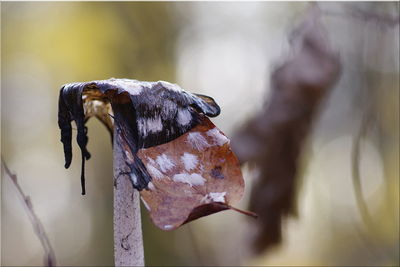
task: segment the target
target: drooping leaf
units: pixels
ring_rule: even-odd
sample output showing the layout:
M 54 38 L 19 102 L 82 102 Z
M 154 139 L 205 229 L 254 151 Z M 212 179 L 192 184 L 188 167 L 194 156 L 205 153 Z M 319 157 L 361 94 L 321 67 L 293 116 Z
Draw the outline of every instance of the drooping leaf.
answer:
M 125 79 L 111 79 L 82 83 L 72 83 L 63 86 L 60 93 L 59 106 L 59 126 L 61 130 L 61 140 L 64 145 L 66 168 L 70 166 L 72 155 L 71 143 L 72 135 L 71 121 L 75 121 L 78 130 L 77 141 L 82 153 L 82 193 L 85 194 L 84 181 L 84 162 L 91 156 L 86 148 L 88 140 L 85 124 L 94 115 L 112 132 L 114 127 L 116 132 L 116 144 L 122 148 L 124 161 L 127 168 L 124 174 L 128 174 L 134 188 L 140 190 L 143 201 L 149 209 L 151 217 L 157 226 L 165 230 L 173 229 L 194 219 L 223 210 L 233 208 L 229 205 L 239 200 L 243 195 L 244 184 L 238 160 L 230 148 L 229 139 L 211 123 L 207 116 L 212 117 L 219 115 L 221 109 L 210 96 L 188 93 L 176 85 L 161 81 L 157 82 L 143 82 Z
M 230 141 L 209 119 L 203 116 L 199 125 L 176 139 L 165 144 L 138 150 L 138 156 L 146 167 L 153 179 L 149 184 L 147 190 L 141 191 L 141 197 L 154 223 L 162 229 L 167 230 L 174 229 L 185 223 L 203 216 L 231 208 L 230 204 L 237 202 L 243 196 L 244 185 L 239 162 L 230 147 Z
M 96 115 L 109 129 L 111 126 L 110 119 L 106 116 L 107 108 L 110 104 L 113 109 L 117 127 L 125 135 L 131 150 L 135 153 L 139 148 L 157 145 L 170 141 L 184 133 L 193 127 L 198 123 L 200 113 L 204 113 L 210 116 L 217 116 L 221 110 L 212 98 L 205 96 L 197 96 L 183 90 L 178 86 L 164 81 L 154 82 L 144 82 L 126 79 L 110 79 L 90 82 L 66 84 L 61 88 L 59 102 L 59 116 L 58 123 L 61 130 L 61 140 L 64 144 L 65 162 L 65 167 L 68 168 L 72 159 L 71 139 L 72 133 L 71 121 L 74 120 L 78 129 L 77 141 L 82 153 L 82 193 L 85 194 L 84 183 L 84 162 L 91 157 L 86 148 L 88 140 L 85 124 L 91 115 Z M 139 175 L 134 187 L 141 191 L 148 184 L 147 174 Z M 140 163 L 135 163 L 132 168 L 139 168 Z M 136 170 L 132 170 L 132 172 L 143 173 Z M 98 108 L 93 108 L 94 104 Z M 85 106 L 87 110 L 85 115 Z

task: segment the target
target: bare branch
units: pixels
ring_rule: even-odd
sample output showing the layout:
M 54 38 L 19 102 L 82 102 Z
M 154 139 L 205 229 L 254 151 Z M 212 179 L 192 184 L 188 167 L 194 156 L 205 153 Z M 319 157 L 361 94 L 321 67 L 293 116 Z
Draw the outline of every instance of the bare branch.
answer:
M 45 266 L 56 266 L 56 260 L 54 252 L 48 237 L 42 224 L 40 220 L 34 211 L 32 203 L 29 196 L 25 195 L 22 189 L 17 180 L 17 176 L 10 171 L 2 156 L 1 158 L 2 162 L 2 166 L 5 172 L 7 177 L 9 177 L 16 189 L 18 194 L 21 198 L 25 209 L 33 227 L 36 235 L 39 239 L 45 252 L 44 263 Z
M 365 135 L 368 128 L 370 124 L 371 120 L 369 116 L 365 116 L 365 117 L 362 121 L 358 132 L 354 139 L 353 143 L 352 152 L 352 178 L 356 200 L 357 205 L 361 214 L 363 220 L 368 226 L 372 226 L 372 219 L 368 210 L 368 208 L 363 196 L 362 189 L 361 179 L 360 174 L 360 152 L 361 140 Z

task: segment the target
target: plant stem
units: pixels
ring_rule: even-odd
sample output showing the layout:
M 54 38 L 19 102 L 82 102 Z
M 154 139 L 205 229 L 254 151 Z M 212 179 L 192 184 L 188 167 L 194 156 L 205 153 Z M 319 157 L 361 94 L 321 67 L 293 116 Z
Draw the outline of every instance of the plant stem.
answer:
M 140 198 L 139 191 L 135 190 L 132 185 L 128 175 L 121 173 L 126 173 L 126 169 L 127 167 L 123 158 L 124 151 L 116 141 L 118 139 L 116 135 L 117 134 L 116 127 L 114 127 L 114 143 L 113 150 L 114 160 L 114 254 L 115 266 L 144 266 L 144 254 L 142 233 L 140 207 Z

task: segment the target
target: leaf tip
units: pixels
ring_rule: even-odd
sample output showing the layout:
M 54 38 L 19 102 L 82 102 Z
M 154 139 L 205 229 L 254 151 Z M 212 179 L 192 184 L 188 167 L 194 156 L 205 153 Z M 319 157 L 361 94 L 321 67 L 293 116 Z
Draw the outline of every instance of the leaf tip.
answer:
M 251 217 L 255 219 L 259 218 L 258 217 L 258 214 L 256 213 L 255 212 L 242 210 L 229 205 L 227 205 L 229 208 L 230 209 L 240 213 Z

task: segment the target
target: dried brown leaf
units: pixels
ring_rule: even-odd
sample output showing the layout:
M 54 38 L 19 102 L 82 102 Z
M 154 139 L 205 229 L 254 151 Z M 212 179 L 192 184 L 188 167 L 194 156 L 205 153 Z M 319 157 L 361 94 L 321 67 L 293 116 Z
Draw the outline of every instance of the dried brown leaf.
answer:
M 185 223 L 203 216 L 224 210 L 229 209 L 231 204 L 235 203 L 241 199 L 244 189 L 244 183 L 239 163 L 230 147 L 229 140 L 208 118 L 204 117 L 199 125 L 176 139 L 166 144 L 139 150 L 138 155 L 153 178 L 149 185 L 148 190 L 141 191 L 142 200 L 149 211 L 152 220 L 160 229 L 169 230 L 174 229 Z

